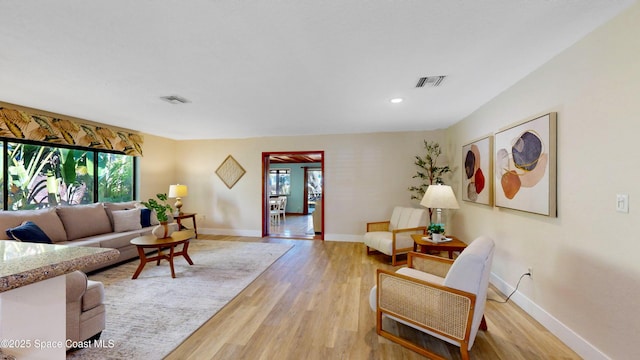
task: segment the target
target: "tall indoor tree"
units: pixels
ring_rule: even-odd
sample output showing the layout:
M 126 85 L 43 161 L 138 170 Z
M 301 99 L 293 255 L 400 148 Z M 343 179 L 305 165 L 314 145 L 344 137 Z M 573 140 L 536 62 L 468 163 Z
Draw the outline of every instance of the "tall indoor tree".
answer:
M 425 155 L 416 155 L 414 163 L 418 169 L 416 174 L 411 177 L 415 179 L 420 179 L 420 184 L 417 186 L 412 186 L 407 189 L 411 192 L 411 199 L 421 200 L 429 186 L 435 184 L 444 184 L 442 177 L 453 170 L 447 165 L 438 166 L 438 159 L 442 154 L 442 148 L 438 142 L 424 140 Z M 429 211 L 430 219 L 433 211 L 430 208 Z

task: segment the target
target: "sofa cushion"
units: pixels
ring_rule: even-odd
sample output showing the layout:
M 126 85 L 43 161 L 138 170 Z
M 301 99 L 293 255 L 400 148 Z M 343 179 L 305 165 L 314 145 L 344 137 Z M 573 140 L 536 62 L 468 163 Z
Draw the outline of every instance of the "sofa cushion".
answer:
M 151 228 L 146 228 L 146 229 L 127 231 L 128 232 L 116 233 L 104 234 L 94 238 L 94 239 L 99 241 L 100 247 L 105 248 L 112 248 L 119 249 L 131 245 L 130 242 L 133 238 L 151 233 Z
M 82 298 L 82 311 L 87 311 L 96 307 L 104 303 L 104 287 L 102 283 L 97 281 L 88 280 L 86 292 Z
M 112 212 L 115 211 L 133 209 L 137 208 L 139 206 L 139 202 L 135 201 L 129 201 L 131 202 L 126 202 L 114 203 L 108 202 L 102 203 L 109 219 L 111 225 L 113 226 L 114 223 L 113 220 Z
M 19 227 L 11 228 L 6 230 L 7 235 L 13 239 L 25 242 L 44 243 L 52 243 L 51 239 L 46 235 L 43 230 L 38 227 L 34 222 L 30 221 L 25 221 Z
M 140 208 L 140 223 L 142 227 L 147 227 L 151 226 L 151 216 L 152 212 L 150 209 L 144 208 Z
M 54 243 L 58 242 L 65 241 L 67 237 L 63 224 L 57 214 L 55 208 L 46 208 L 48 209 L 9 211 L 0 211 L 0 239 L 9 239 L 9 237 L 6 233 L 6 229 L 17 227 L 26 221 L 31 221 L 44 231 L 47 235 Z
M 103 204 L 99 203 L 93 204 L 69 206 L 60 207 L 56 208 L 57 213 L 65 228 L 68 240 L 72 240 L 84 237 L 112 232 L 111 224 L 104 208 Z
M 131 209 L 129 210 L 120 210 L 112 211 L 113 223 L 113 232 L 121 232 L 141 229 L 142 227 L 140 221 L 140 209 Z
M 393 232 L 376 231 L 374 232 L 367 232 L 364 236 L 364 243 L 371 248 L 373 248 L 387 255 L 392 256 L 393 252 L 392 246 L 393 238 Z M 409 233 L 398 233 L 396 236 L 396 249 L 412 248 L 414 243 Z M 403 253 L 402 251 L 397 253 Z
M 118 233 L 112 232 L 101 234 L 59 243 L 59 244 L 64 245 L 74 246 L 97 247 L 119 249 L 128 246 L 132 246 L 129 241 L 132 239 L 139 236 L 151 234 L 152 227 L 144 228 L 139 230 L 135 230 Z
M 160 221 L 158 219 L 156 210 L 151 210 L 150 221 L 151 225 L 159 225 L 160 223 Z
M 93 247 L 101 247 L 99 241 L 94 240 L 94 236 L 90 237 L 89 237 L 81 239 L 77 239 L 70 241 L 65 241 L 57 243 L 55 244 L 62 245 L 72 246 Z M 103 235 L 97 235 L 99 237 Z
M 427 222 L 425 209 L 412 208 L 406 207 L 398 207 L 400 206 L 394 208 L 390 221 L 389 230 L 401 229 L 410 228 L 414 228 L 424 226 Z
M 142 204 L 138 204 L 137 207 L 141 209 L 147 209 L 151 211 L 150 216 L 150 225 L 159 225 L 160 223 L 158 220 L 156 211 L 152 209 L 148 209 L 147 207 Z
M 428 282 L 442 286 L 444 285 L 444 278 L 425 272 L 412 268 L 404 267 L 396 271 L 396 273 L 404 275 L 424 281 Z

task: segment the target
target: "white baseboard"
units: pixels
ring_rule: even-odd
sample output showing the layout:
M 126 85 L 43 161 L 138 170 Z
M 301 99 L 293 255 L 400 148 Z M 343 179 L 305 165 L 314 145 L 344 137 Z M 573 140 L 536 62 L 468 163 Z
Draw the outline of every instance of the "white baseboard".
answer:
M 239 236 L 248 237 L 262 237 L 260 231 L 251 230 L 233 229 L 226 229 L 204 228 L 199 228 L 198 231 L 200 234 L 215 235 Z M 325 234 L 324 241 L 350 242 L 363 242 L 361 235 L 333 234 Z
M 512 301 L 541 324 L 570 348 L 584 359 L 603 360 L 610 360 L 612 359 L 602 352 L 556 318 L 517 290 L 509 300 Z M 514 288 L 496 275 L 491 272 L 491 283 L 501 292 L 506 296 L 514 291 Z
M 247 237 L 256 237 L 261 238 L 261 232 L 253 230 L 231 229 L 222 229 L 206 228 L 198 229 L 198 234 L 217 235 L 240 236 Z
M 324 237 L 325 241 L 347 242 L 361 242 L 362 244 L 363 240 L 362 235 L 342 234 L 331 234 L 327 233 Z

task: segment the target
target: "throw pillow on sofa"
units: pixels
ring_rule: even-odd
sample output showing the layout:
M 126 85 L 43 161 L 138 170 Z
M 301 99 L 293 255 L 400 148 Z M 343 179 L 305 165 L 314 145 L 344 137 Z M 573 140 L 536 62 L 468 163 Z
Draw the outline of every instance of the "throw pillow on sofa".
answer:
M 131 209 L 127 210 L 116 210 L 111 212 L 113 220 L 113 228 L 114 232 L 121 232 L 142 229 L 140 218 L 140 209 Z
M 39 228 L 44 231 L 51 240 L 55 243 L 67 240 L 67 235 L 63 224 L 57 214 L 55 208 L 45 208 L 47 209 L 31 210 L 5 211 L 1 211 L 0 222 L 0 239 L 9 239 L 9 237 L 4 230 L 19 226 L 26 221 L 31 221 L 38 225 Z
M 25 221 L 20 226 L 13 228 L 7 229 L 6 233 L 11 239 L 20 241 L 25 242 L 42 243 L 46 243 L 50 244 L 52 243 L 51 239 L 47 236 L 45 232 L 32 221 Z
M 160 223 L 157 218 L 157 214 L 155 210 L 149 209 L 145 206 L 141 204 L 136 205 L 136 207 L 141 209 L 148 210 L 150 211 L 149 219 L 150 225 L 159 225 Z M 141 219 L 142 227 L 146 227 L 144 222 L 142 222 L 147 220 L 145 219 Z M 146 215 L 147 214 L 143 215 L 146 216 Z
M 120 202 L 116 203 L 108 202 L 104 202 L 103 205 L 112 227 L 114 225 L 112 213 L 113 211 L 124 210 L 134 209 L 138 207 L 139 202 L 135 201 L 129 201 L 127 202 Z
M 66 206 L 57 207 L 56 211 L 65 228 L 67 235 L 67 240 L 71 241 L 77 239 L 102 234 L 113 232 L 109 219 L 103 206 L 101 203 L 93 203 L 95 204 Z
M 147 227 L 151 226 L 151 218 L 152 212 L 150 209 L 144 208 L 140 208 L 140 223 L 142 227 Z

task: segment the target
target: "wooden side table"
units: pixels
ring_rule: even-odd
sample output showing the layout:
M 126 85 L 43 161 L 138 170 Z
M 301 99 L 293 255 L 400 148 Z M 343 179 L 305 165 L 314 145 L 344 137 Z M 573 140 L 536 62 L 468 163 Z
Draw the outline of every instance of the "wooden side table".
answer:
M 419 234 L 411 234 L 412 238 L 414 241 L 414 251 L 417 251 L 417 247 L 419 246 L 422 253 L 426 253 L 430 250 L 439 251 L 447 251 L 450 259 L 453 259 L 453 252 L 456 251 L 460 252 L 466 248 L 467 244 L 463 242 L 454 236 L 446 236 L 453 239 L 451 241 L 435 243 L 428 240 L 421 239 L 427 235 Z
M 181 224 L 181 220 L 191 218 L 193 224 L 193 228 L 195 235 L 196 240 L 198 235 L 197 231 L 196 218 L 196 214 L 198 213 L 182 213 L 182 214 L 175 216 L 174 217 L 181 231 L 183 228 Z

